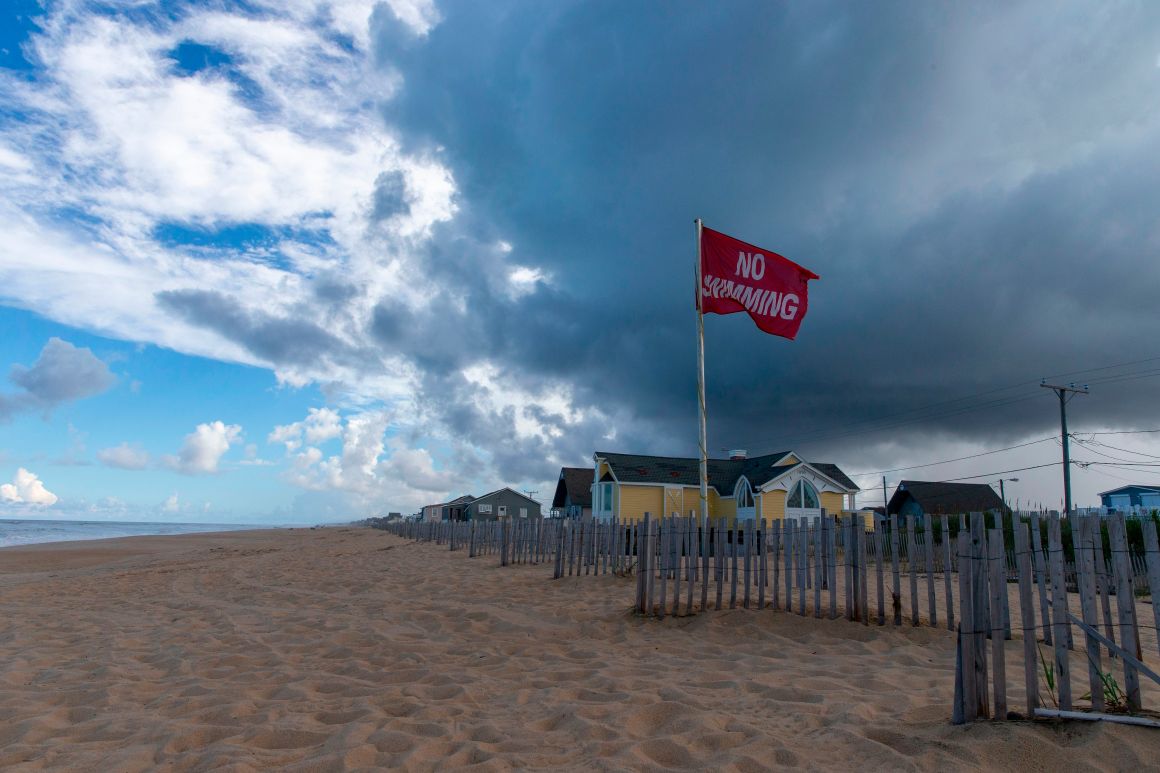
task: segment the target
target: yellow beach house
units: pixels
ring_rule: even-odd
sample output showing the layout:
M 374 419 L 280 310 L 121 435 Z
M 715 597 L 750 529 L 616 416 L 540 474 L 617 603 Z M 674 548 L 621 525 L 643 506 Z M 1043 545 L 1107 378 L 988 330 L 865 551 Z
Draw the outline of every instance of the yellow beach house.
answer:
M 708 492 L 710 517 L 730 520 L 800 518 L 820 515 L 823 508 L 829 515 L 855 509 L 854 498 L 858 488 L 851 479 L 834 464 L 804 460 L 795 452 L 783 452 L 748 458 L 745 451 L 732 451 L 729 459 L 708 459 Z M 662 515 L 699 513 L 699 459 L 596 452 L 594 456 L 593 517 L 603 519 L 640 520 L 647 511 L 655 517 Z

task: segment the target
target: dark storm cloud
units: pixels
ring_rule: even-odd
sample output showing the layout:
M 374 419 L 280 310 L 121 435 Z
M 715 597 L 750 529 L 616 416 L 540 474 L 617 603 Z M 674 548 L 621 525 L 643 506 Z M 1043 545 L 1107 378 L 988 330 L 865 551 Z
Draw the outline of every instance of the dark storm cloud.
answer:
M 438 232 L 430 264 L 449 292 L 466 298 L 465 312 L 446 310 L 416 324 L 381 306 L 373 330 L 384 345 L 402 348 L 431 369 L 424 391 L 458 430 L 480 443 L 495 429 L 447 374 L 477 357 L 488 357 L 527 381 L 567 379 L 580 406 L 599 406 L 617 418 L 616 446 L 631 451 L 694 452 L 695 391 L 692 295 L 693 217 L 794 258 L 823 276 L 811 289 L 811 309 L 796 343 L 763 336 L 742 316 L 706 318 L 711 446 L 780 447 L 815 441 L 818 453 L 846 452 L 863 438 L 823 440 L 869 419 L 1048 375 L 1143 357 L 1156 351 L 1154 288 L 1160 285 L 1158 209 L 1160 7 L 1145 3 L 1101 13 L 1099 7 L 1022 4 L 987 7 L 899 4 L 686 4 L 679 7 L 589 3 L 449 4 L 427 40 L 410 46 L 382 37 L 376 56 L 403 73 L 406 85 L 384 115 L 415 146 L 442 146 L 461 190 L 461 216 Z M 973 412 L 927 411 L 894 434 L 1002 439 L 1053 427 L 1051 403 L 1030 401 Z M 1084 404 L 1084 422 L 1136 423 L 1157 418 L 1146 381 L 1113 385 Z M 548 269 L 554 285 L 513 301 L 488 282 L 488 245 L 501 238 L 513 244 L 512 262 Z M 566 444 L 588 454 L 610 428 L 590 425 L 568 434 Z M 1034 395 L 1033 383 L 1011 395 Z
M 275 316 L 246 309 L 236 298 L 214 291 L 192 290 L 159 291 L 155 297 L 161 306 L 179 315 L 192 324 L 212 330 L 242 345 L 256 356 L 274 363 L 300 365 L 315 365 L 321 362 L 357 362 L 361 355 L 329 332 L 306 320 Z

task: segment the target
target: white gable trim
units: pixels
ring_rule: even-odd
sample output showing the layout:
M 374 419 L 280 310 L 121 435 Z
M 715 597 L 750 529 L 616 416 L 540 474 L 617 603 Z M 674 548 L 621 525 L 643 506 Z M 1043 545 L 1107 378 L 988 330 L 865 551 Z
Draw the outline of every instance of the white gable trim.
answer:
M 802 462 L 765 483 L 761 488 L 761 492 L 776 490 L 786 490 L 802 476 L 802 471 L 806 470 L 812 474 L 808 477 L 819 493 L 825 490 L 845 494 L 855 493 L 858 489 L 849 489 L 818 470 L 806 462 Z M 825 484 L 821 488 L 818 484 L 819 480 Z

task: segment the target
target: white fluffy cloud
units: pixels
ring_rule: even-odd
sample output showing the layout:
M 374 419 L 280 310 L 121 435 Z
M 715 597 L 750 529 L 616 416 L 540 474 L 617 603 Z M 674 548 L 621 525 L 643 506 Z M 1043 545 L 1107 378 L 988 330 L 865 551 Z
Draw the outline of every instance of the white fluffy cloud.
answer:
M 426 449 L 416 448 L 398 448 L 381 466 L 381 470 L 385 475 L 393 476 L 411 488 L 427 492 L 446 492 L 455 484 L 455 475 L 446 470 L 436 470 L 432 456 Z
M 0 502 L 23 504 L 46 507 L 56 504 L 59 498 L 47 489 L 37 475 L 22 467 L 17 470 L 12 483 L 0 484 Z
M 241 439 L 242 429 L 241 425 L 226 425 L 221 420 L 208 423 L 199 424 L 194 431 L 186 436 L 180 450 L 176 456 L 167 456 L 163 458 L 167 467 L 186 474 L 209 474 L 218 472 L 220 460 L 230 447 Z
M 391 423 L 391 415 L 382 411 L 369 411 L 348 416 L 340 427 L 342 443 L 341 452 L 328 456 L 314 445 L 301 446 L 297 439 L 300 435 L 310 438 L 305 428 L 293 433 L 280 426 L 271 436 L 271 440 L 285 443 L 291 465 L 286 476 L 289 481 L 304 489 L 320 492 L 332 491 L 348 494 L 361 504 L 372 507 L 390 503 L 392 507 L 423 502 L 445 494 L 455 486 L 456 476 L 449 471 L 436 468 L 435 460 L 426 449 L 409 447 L 400 438 L 386 439 L 387 430 Z M 306 427 L 317 414 L 313 409 L 307 419 L 290 426 Z M 329 438 L 334 436 L 329 429 L 323 436 Z
M 289 452 L 301 448 L 303 440 L 310 445 L 315 445 L 337 437 L 342 433 L 342 420 L 337 411 L 329 408 L 309 408 L 306 419 L 286 425 L 279 425 L 268 435 L 268 443 L 283 443 Z
M 104 465 L 120 469 L 133 470 L 143 470 L 149 465 L 150 459 L 149 454 L 138 445 L 131 445 L 124 441 L 120 445 L 99 450 L 96 457 Z
M 0 299 L 8 297 L 55 319 L 129 339 L 150 341 L 188 353 L 276 368 L 279 378 L 295 386 L 316 381 L 359 383 L 360 397 L 384 400 L 404 399 L 412 392 L 407 364 L 401 360 L 365 379 L 359 359 L 343 358 L 337 349 L 366 347 L 362 334 L 376 299 L 387 292 L 411 304 L 424 301 L 413 257 L 435 225 L 456 213 L 454 178 L 435 153 L 405 150 L 374 107 L 393 98 L 398 80 L 375 64 L 367 49 L 374 1 L 299 0 L 233 11 L 221 8 L 186 8 L 176 19 L 160 13 L 147 24 L 82 3 L 48 11 L 31 43 L 44 69 L 33 82 L 0 72 L 0 109 L 24 117 L 0 130 L 0 278 Z M 333 335 L 335 345 L 320 356 L 291 361 L 230 331 L 172 311 L 157 299 L 164 293 L 214 290 L 223 287 L 245 288 L 236 298 L 241 317 L 301 320 Z M 387 4 L 411 35 L 425 35 L 439 19 L 432 2 L 400 0 Z M 211 233 L 241 225 L 265 233 L 261 246 L 182 239 L 183 232 Z M 320 302 L 313 285 L 332 275 L 361 290 L 334 308 Z M 223 61 L 192 72 L 177 66 L 181 45 L 205 46 Z M 372 217 L 382 179 L 396 181 L 396 205 Z M 87 226 L 63 225 L 54 214 L 66 209 L 84 213 Z

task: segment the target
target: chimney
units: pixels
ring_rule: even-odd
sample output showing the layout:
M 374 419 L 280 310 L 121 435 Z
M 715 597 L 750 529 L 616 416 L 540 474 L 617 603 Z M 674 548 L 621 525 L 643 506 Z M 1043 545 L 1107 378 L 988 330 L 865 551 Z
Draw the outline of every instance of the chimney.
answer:
M 730 451 L 730 460 L 736 461 L 741 460 L 745 460 L 747 457 L 747 450 L 743 449 L 735 449 Z

